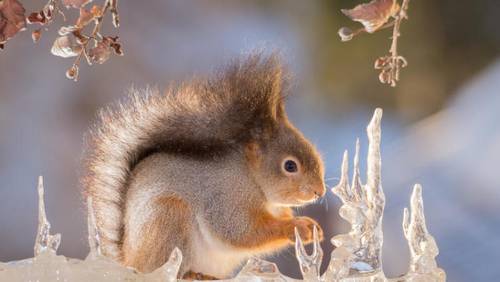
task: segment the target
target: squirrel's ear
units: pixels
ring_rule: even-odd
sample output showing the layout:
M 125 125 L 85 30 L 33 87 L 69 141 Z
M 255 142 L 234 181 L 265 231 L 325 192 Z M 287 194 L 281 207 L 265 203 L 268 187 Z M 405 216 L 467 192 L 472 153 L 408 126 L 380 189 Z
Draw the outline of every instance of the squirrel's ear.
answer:
M 270 111 L 271 117 L 275 120 L 279 120 L 285 117 L 284 102 L 284 97 L 283 92 L 284 82 L 283 71 L 281 67 L 277 67 L 277 68 L 273 73 L 272 83 L 270 97 Z
M 245 156 L 247 160 L 247 161 L 251 168 L 256 169 L 260 167 L 262 154 L 260 146 L 257 142 L 253 141 L 251 141 L 246 144 L 245 145 Z

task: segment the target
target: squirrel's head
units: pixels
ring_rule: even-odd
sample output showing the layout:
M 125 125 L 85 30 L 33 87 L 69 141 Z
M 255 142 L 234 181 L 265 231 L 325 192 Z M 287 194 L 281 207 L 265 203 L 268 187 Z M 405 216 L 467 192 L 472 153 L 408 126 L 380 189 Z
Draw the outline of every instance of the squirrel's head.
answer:
M 212 111 L 219 114 L 224 126 L 218 131 L 217 140 L 226 140 L 229 146 L 242 143 L 245 147 L 245 153 L 250 170 L 250 174 L 261 188 L 268 201 L 274 204 L 292 206 L 304 205 L 317 199 L 325 194 L 324 175 L 323 164 L 319 155 L 314 147 L 289 121 L 286 115 L 284 102 L 288 86 L 289 75 L 282 65 L 279 54 L 272 54 L 268 56 L 258 52 L 248 56 L 242 60 L 237 60 L 227 67 L 217 79 L 200 88 L 214 94 L 202 100 L 212 103 L 217 100 L 219 106 Z
M 250 172 L 270 203 L 287 206 L 301 206 L 312 202 L 323 196 L 326 192 L 324 180 L 324 167 L 320 156 L 313 145 L 294 127 L 286 121 L 276 128 L 273 133 L 260 142 L 251 142 L 246 145 L 246 155 L 250 165 Z

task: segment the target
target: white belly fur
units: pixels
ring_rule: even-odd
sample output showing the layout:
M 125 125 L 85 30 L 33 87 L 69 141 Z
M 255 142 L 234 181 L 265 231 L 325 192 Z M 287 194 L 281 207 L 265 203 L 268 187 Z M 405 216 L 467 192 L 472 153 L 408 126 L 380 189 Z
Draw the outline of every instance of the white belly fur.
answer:
M 250 252 L 243 251 L 223 242 L 211 234 L 211 232 L 201 218 L 197 218 L 198 224 L 200 228 L 197 232 L 193 232 L 192 243 L 193 250 L 190 270 L 219 278 L 226 278 L 232 275 L 236 268 L 246 261 L 253 254 Z

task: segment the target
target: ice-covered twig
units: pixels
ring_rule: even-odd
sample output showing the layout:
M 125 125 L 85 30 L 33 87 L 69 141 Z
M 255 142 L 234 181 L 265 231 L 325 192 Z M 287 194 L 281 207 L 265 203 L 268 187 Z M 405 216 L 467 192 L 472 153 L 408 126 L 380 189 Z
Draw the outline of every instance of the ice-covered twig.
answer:
M 44 194 L 43 177 L 39 175 L 38 182 L 38 187 L 37 187 L 39 199 L 38 229 L 35 243 L 34 248 L 34 253 L 35 257 L 39 255 L 43 252 L 47 250 L 51 251 L 55 253 L 59 247 L 61 236 L 60 234 L 50 235 L 50 224 L 47 219 L 45 209 L 44 198 Z

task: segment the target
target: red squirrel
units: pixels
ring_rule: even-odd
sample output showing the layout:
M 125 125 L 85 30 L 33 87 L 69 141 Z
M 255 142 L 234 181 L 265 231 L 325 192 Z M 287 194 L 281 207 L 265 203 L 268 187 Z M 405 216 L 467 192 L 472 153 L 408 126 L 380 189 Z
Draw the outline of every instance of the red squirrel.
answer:
M 278 54 L 253 53 L 234 60 L 211 77 L 204 79 L 196 78 L 171 88 L 164 93 L 149 89 L 139 91 L 133 90 L 128 100 L 102 110 L 98 120 L 87 136 L 84 158 L 85 172 L 83 177 L 84 195 L 92 198 L 103 254 L 142 272 L 150 272 L 164 264 L 176 246 L 184 253 L 178 278 L 194 279 L 227 278 L 250 257 L 273 253 L 290 245 L 295 239 L 295 227 L 305 243 L 311 242 L 313 226 L 317 226 L 321 237 L 323 233 L 317 222 L 309 217 L 295 217 L 291 208 L 312 203 L 325 194 L 324 167 L 320 156 L 315 148 L 289 120 L 285 111 L 285 97 L 288 91 L 288 78 Z

